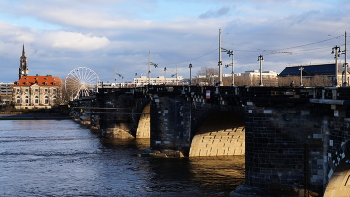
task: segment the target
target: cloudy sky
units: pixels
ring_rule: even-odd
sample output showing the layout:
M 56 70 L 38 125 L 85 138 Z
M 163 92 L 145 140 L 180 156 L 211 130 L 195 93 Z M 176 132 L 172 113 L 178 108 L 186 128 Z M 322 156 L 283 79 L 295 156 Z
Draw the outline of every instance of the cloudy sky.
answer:
M 234 51 L 235 73 L 259 69 L 258 55 L 264 55 L 263 69 L 280 72 L 287 66 L 305 65 L 334 62 L 334 57 L 331 53 L 332 47 L 339 45 L 343 51 L 345 47 L 344 31 L 350 31 L 350 1 L 344 0 L 233 0 L 95 0 L 0 0 L 0 82 L 13 82 L 18 80 L 19 57 L 24 43 L 30 75 L 44 75 L 49 74 L 63 78 L 72 70 L 79 67 L 87 67 L 96 72 L 102 82 L 114 82 L 114 69 L 129 82 L 136 76 L 147 75 L 148 54 L 149 50 L 151 62 L 158 64 L 158 68 L 152 67 L 152 77 L 164 76 L 164 67 L 167 68 L 167 77 L 175 73 L 175 67 L 178 66 L 178 73 L 185 78 L 189 76 L 189 63 L 193 64 L 192 73 L 196 74 L 202 66 L 216 68 L 219 57 L 219 29 L 222 28 L 222 48 Z M 229 64 L 233 60 L 226 53 L 222 53 L 223 64 Z M 223 73 L 231 73 L 231 68 L 223 68 Z M 339 58 L 344 61 L 344 54 Z M 122 79 L 117 77 L 118 83 Z

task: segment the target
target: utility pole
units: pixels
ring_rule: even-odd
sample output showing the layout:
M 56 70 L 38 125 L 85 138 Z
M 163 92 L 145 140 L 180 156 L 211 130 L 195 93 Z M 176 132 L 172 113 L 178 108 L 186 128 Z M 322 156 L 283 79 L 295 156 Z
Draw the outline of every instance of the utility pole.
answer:
M 148 56 L 148 84 L 150 85 L 151 69 L 150 71 L 150 51 L 149 49 Z
M 338 58 L 340 55 L 341 51 L 340 50 L 340 46 L 339 48 L 336 44 L 336 46 L 332 48 L 332 54 L 335 54 L 335 78 L 334 85 L 336 88 L 339 84 L 338 83 Z
M 232 86 L 234 86 L 234 53 L 232 50 Z
M 263 57 L 262 55 L 258 56 L 258 60 L 256 60 L 260 62 L 260 79 L 259 86 L 263 86 L 262 77 L 262 61 L 264 61 Z
M 348 65 L 347 60 L 347 34 L 345 30 L 345 48 L 344 52 L 345 56 L 345 61 L 344 65 L 345 69 L 344 80 L 343 86 L 347 86 L 348 85 L 347 76 L 347 69 Z
M 302 72 L 304 68 L 303 68 L 301 65 L 299 69 L 300 71 L 300 86 L 303 86 L 302 79 Z
M 226 68 L 230 66 L 231 64 L 232 68 L 232 74 L 231 72 L 232 76 L 232 86 L 234 86 L 234 51 L 229 50 L 225 49 L 223 49 L 223 52 L 225 52 L 230 56 L 228 57 L 232 56 L 232 63 L 224 66 L 226 67 Z
M 116 77 L 117 79 L 116 74 L 117 74 L 116 71 L 116 65 L 115 63 L 114 72 L 114 76 L 115 86 L 117 86 L 117 80 Z
M 221 38 L 221 27 L 219 30 L 219 60 L 218 64 L 219 68 L 219 79 L 218 84 L 219 86 L 223 86 L 222 75 L 222 56 L 221 52 L 222 54 L 221 49 L 222 51 L 221 44 L 222 44 L 221 41 L 222 43 Z

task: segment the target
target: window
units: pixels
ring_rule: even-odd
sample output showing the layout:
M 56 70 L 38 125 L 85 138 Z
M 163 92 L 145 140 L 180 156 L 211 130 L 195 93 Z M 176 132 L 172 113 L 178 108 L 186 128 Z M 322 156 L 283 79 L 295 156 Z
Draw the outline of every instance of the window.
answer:
M 38 96 L 35 96 L 35 103 L 38 104 L 39 102 Z
M 45 104 L 49 104 L 49 101 L 48 96 L 45 96 Z

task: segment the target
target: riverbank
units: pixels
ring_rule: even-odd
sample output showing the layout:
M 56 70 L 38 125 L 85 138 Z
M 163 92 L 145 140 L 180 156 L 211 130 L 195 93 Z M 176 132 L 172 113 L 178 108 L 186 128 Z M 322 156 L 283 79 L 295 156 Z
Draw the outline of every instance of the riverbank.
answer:
M 67 115 L 64 115 L 56 113 L 28 113 L 24 114 L 20 113 L 1 113 L 0 116 L 0 120 L 54 120 L 67 119 L 71 119 L 71 117 Z

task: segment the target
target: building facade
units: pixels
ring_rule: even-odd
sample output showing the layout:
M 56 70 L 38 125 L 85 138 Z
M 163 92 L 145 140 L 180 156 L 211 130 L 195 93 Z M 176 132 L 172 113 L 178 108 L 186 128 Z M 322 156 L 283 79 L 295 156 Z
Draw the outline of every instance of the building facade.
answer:
M 244 85 L 248 85 L 249 84 L 255 86 L 255 85 L 259 85 L 260 79 L 260 71 L 258 70 L 248 70 L 243 73 L 239 73 L 235 74 L 235 77 L 240 77 L 240 76 L 249 81 L 249 83 Z M 263 85 L 273 86 L 277 85 L 277 73 L 274 71 L 262 71 L 261 74 Z
M 137 86 L 141 86 L 149 84 L 154 85 L 160 85 L 167 84 L 172 85 L 181 84 L 183 83 L 183 79 L 182 76 L 178 76 L 177 78 L 166 78 L 163 76 L 159 76 L 156 78 L 147 78 L 147 76 L 142 76 L 139 78 L 135 78 L 133 79 L 133 83 Z
M 9 105 L 11 103 L 12 99 L 13 87 L 12 88 L 13 83 L 0 83 L 0 105 Z
M 14 104 L 16 109 L 49 109 L 53 106 L 59 103 L 58 99 L 61 97 L 61 92 L 60 87 L 62 83 L 61 79 L 57 77 L 53 77 L 48 75 L 49 76 L 23 76 L 20 80 L 15 82 L 13 86 L 13 95 L 12 100 Z

